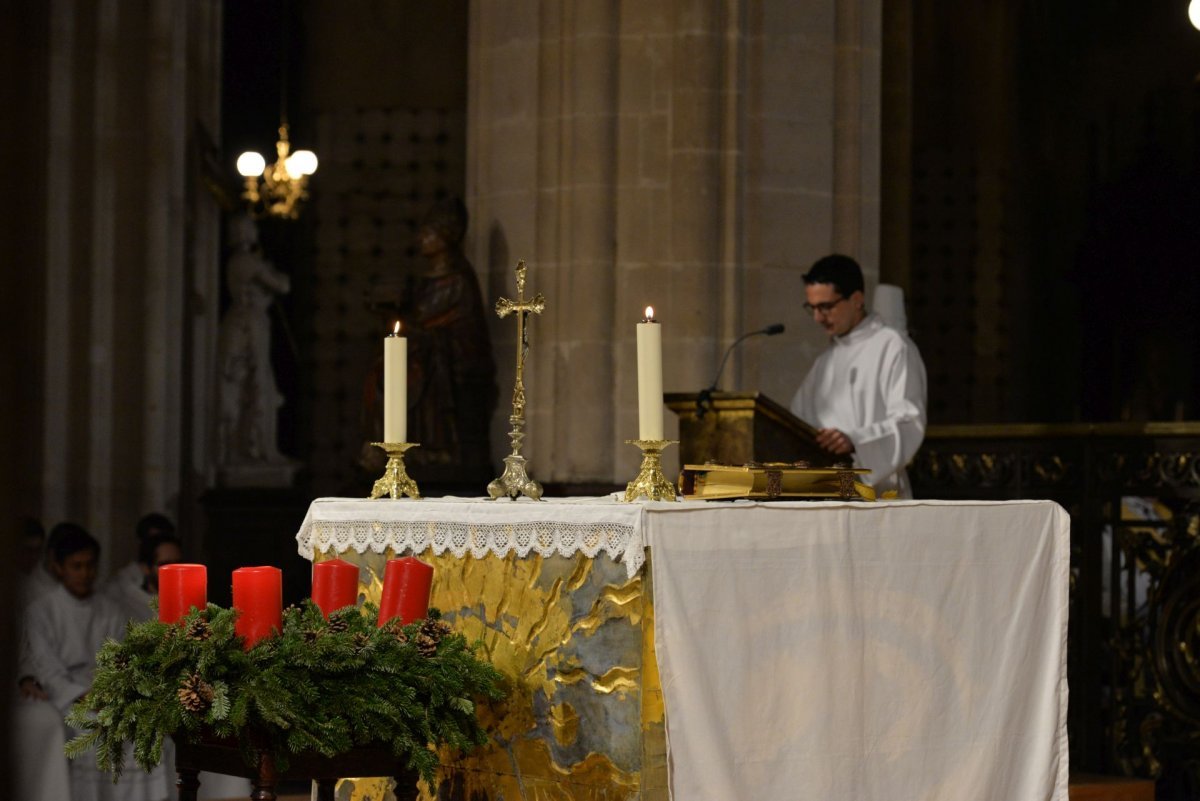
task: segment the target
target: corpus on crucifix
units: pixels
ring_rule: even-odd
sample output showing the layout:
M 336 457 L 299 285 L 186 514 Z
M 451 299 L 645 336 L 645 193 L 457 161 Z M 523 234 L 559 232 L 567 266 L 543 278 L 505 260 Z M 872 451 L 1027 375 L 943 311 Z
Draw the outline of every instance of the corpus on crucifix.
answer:
M 517 322 L 516 368 L 513 395 L 513 411 L 509 418 L 512 429 L 509 434 L 513 451 L 504 459 L 505 467 L 501 476 L 488 484 L 488 493 L 493 500 L 505 496 L 515 498 L 522 494 L 539 501 L 543 491 L 541 485 L 527 476 L 524 458 L 520 453 L 525 417 L 525 393 L 523 379 L 523 371 L 528 349 L 528 332 L 526 324 L 526 314 L 539 314 L 545 309 L 545 300 L 541 292 L 528 301 L 525 297 L 526 264 L 522 259 L 516 266 L 517 282 L 517 299 L 500 298 L 496 304 L 496 313 L 501 319 L 513 313 Z

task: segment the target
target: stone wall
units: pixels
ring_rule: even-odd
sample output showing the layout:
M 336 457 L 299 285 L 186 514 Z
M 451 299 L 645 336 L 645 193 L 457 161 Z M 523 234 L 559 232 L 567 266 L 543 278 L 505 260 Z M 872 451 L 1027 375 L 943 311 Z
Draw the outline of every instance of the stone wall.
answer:
M 529 420 L 525 451 L 535 478 L 553 481 L 623 481 L 632 476 L 639 455 L 622 441 L 636 435 L 635 325 L 645 304 L 653 304 L 664 327 L 665 391 L 699 390 L 710 382 L 724 348 L 740 333 L 779 321 L 790 327 L 785 336 L 749 342 L 727 368 L 722 388 L 761 390 L 785 403 L 824 342 L 802 311 L 802 273 L 815 258 L 836 249 L 860 258 L 872 284 L 878 276 L 881 3 L 868 0 L 825 0 L 805 3 L 698 0 L 556 3 L 529 0 L 502 5 L 475 1 L 470 16 L 467 189 L 474 215 L 470 247 L 490 298 L 512 292 L 515 261 L 528 260 L 531 290 L 545 292 L 549 308 L 533 322 L 528 376 Z M 503 324 L 495 328 L 502 394 L 512 383 L 515 328 Z M 501 444 L 508 425 L 503 408 L 494 420 L 493 441 Z

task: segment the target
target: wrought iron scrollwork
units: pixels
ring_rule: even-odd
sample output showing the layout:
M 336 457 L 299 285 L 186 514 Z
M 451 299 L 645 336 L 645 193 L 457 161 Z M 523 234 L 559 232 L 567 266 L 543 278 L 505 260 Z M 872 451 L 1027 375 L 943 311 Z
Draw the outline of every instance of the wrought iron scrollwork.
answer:
M 1114 716 L 1111 734 L 1116 759 L 1127 772 L 1148 774 L 1158 779 L 1170 771 L 1170 784 L 1200 789 L 1200 535 L 1200 505 L 1192 502 L 1176 513 L 1169 527 L 1138 526 L 1119 530 L 1115 542 L 1131 586 L 1136 584 L 1138 575 L 1148 581 L 1144 602 L 1135 606 L 1132 616 L 1119 617 L 1111 642 L 1117 670 L 1113 683 Z
M 1192 549 L 1185 556 L 1172 561 L 1155 594 L 1157 603 L 1151 606 L 1152 655 L 1158 696 L 1165 707 L 1174 715 L 1200 729 L 1200 551 Z
M 1188 451 L 1144 451 L 1126 452 L 1116 451 L 1101 454 L 1095 459 L 1093 468 L 1095 479 L 1104 484 L 1115 484 L 1152 490 L 1183 490 L 1200 488 L 1200 454 Z
M 1001 488 L 1011 485 L 1016 475 L 1017 458 L 1014 454 L 990 452 L 942 452 L 928 450 L 920 452 L 910 467 L 916 481 L 929 485 L 947 485 L 957 488 Z

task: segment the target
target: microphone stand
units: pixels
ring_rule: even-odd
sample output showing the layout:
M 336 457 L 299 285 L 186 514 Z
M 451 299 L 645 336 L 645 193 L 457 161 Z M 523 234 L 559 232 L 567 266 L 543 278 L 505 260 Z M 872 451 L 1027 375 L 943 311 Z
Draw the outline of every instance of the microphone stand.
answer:
M 712 393 L 717 391 L 719 380 L 728 359 L 735 348 L 746 339 L 758 335 L 773 336 L 784 332 L 785 326 L 779 322 L 761 329 L 743 334 L 727 348 L 712 383 L 698 394 L 696 402 L 698 419 L 703 419 L 706 414 L 712 407 Z

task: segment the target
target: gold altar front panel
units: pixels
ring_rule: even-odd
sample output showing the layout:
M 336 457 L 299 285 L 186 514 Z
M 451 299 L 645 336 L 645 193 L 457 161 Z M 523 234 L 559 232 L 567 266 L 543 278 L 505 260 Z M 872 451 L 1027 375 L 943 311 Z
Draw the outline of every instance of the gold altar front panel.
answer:
M 431 603 L 456 630 L 481 643 L 484 654 L 510 682 L 511 696 L 504 702 L 481 709 L 481 718 L 492 734 L 491 742 L 465 757 L 444 753 L 437 790 L 422 785 L 422 798 L 431 801 L 627 801 L 667 801 L 667 764 L 663 703 L 654 653 L 652 596 L 648 561 L 638 576 L 628 579 L 624 566 L 605 555 L 475 557 L 424 553 L 417 556 L 435 566 Z M 348 553 L 318 555 L 318 561 L 335 556 L 366 567 L 361 590 L 367 601 L 379 603 L 386 560 L 399 554 Z M 343 779 L 336 790 L 339 801 L 392 801 L 387 779 Z

